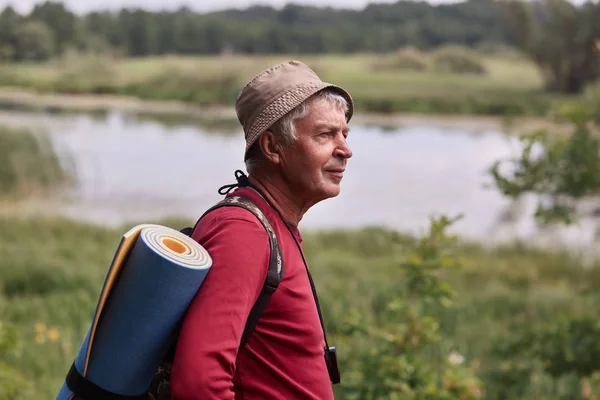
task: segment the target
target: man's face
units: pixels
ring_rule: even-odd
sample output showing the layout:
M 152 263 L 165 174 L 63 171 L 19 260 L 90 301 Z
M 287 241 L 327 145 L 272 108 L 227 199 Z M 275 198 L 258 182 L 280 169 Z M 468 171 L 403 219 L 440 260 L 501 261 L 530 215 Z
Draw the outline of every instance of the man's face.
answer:
M 353 154 L 347 143 L 348 129 L 345 116 L 342 110 L 327 102 L 319 99 L 313 102 L 310 108 L 310 113 L 305 117 L 295 121 L 295 126 L 297 139 L 294 143 L 284 148 L 281 159 L 281 165 L 294 193 L 304 201 L 315 203 L 328 198 L 337 196 L 340 191 L 340 186 L 347 161 Z

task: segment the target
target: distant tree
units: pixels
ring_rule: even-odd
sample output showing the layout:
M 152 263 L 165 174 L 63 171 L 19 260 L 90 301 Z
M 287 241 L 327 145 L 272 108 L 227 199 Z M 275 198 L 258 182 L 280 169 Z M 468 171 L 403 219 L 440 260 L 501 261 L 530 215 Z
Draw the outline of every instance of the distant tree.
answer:
M 14 58 L 16 42 L 16 31 L 20 23 L 21 17 L 15 12 L 13 8 L 9 6 L 4 9 L 0 14 L 0 60 L 11 60 Z
M 166 54 L 175 52 L 176 47 L 175 42 L 175 31 L 176 19 L 173 13 L 161 12 L 154 15 L 154 21 L 156 32 L 156 44 L 155 50 L 157 54 Z
M 570 93 L 580 93 L 588 83 L 600 78 L 600 53 L 597 47 L 597 42 L 600 38 L 600 3 L 587 2 L 580 7 L 566 0 L 534 0 L 530 2 L 525 0 L 500 0 L 500 4 L 511 24 L 518 44 L 539 67 L 544 77 L 547 90 Z
M 498 12 L 494 0 L 467 0 L 457 4 L 435 5 L 421 1 L 397 2 L 393 4 L 370 4 L 363 10 L 349 10 L 291 4 L 279 10 L 272 7 L 256 6 L 242 10 L 232 9 L 202 14 L 185 7 L 172 11 L 151 12 L 147 10 L 122 8 L 116 11 L 96 11 L 80 16 L 69 11 L 63 2 L 56 0 L 41 0 L 28 15 L 18 16 L 18 24 L 27 21 L 43 22 L 53 33 L 55 54 L 60 55 L 70 48 L 99 51 L 107 44 L 112 52 L 136 56 L 160 54 L 218 54 L 224 51 L 243 53 L 318 53 L 391 52 L 406 46 L 427 49 L 448 44 L 475 46 L 482 43 L 497 43 L 512 44 L 507 23 Z M 12 29 L 7 17 L 0 25 L 0 31 L 8 32 Z M 11 16 L 10 11 L 5 11 L 6 16 Z
M 44 61 L 50 58 L 55 52 L 55 47 L 54 36 L 52 30 L 42 22 L 38 21 L 26 21 L 16 29 L 15 54 L 15 59 L 19 61 Z
M 122 27 L 122 32 L 124 36 L 124 41 L 129 55 L 134 56 L 141 56 L 154 54 L 156 46 L 156 29 L 152 19 L 152 14 L 146 11 L 139 9 L 132 11 L 122 10 L 119 16 L 119 21 Z
M 30 20 L 38 21 L 42 22 L 52 31 L 55 44 L 55 50 L 59 53 L 63 52 L 67 47 L 75 41 L 77 32 L 76 25 L 76 15 L 68 10 L 62 2 L 50 1 L 47 0 L 43 3 L 36 5 L 29 16 Z
M 522 137 L 523 149 L 517 157 L 498 161 L 491 166 L 490 173 L 498 190 L 509 198 L 516 199 L 527 194 L 538 195 L 540 200 L 535 215 L 542 225 L 559 223 L 572 225 L 580 216 L 599 217 L 598 197 L 600 193 L 600 138 L 598 134 L 600 127 L 600 91 L 591 93 L 582 100 L 561 107 L 558 114 L 558 122 L 568 122 L 572 127 L 572 131 L 567 134 L 550 130 L 541 130 Z M 581 208 L 583 200 L 597 205 L 586 211 Z
M 118 18 L 114 14 L 107 12 L 92 12 L 80 18 L 82 19 L 83 30 L 87 36 L 88 35 L 104 39 L 108 45 L 118 49 L 123 46 L 124 42 L 123 26 L 119 22 Z
M 184 13 L 180 13 L 177 17 L 177 21 L 175 25 L 173 36 L 174 46 L 174 52 L 181 54 L 189 54 L 200 53 L 201 47 L 198 39 L 201 35 L 202 29 L 197 22 L 197 20 L 191 13 L 188 12 Z

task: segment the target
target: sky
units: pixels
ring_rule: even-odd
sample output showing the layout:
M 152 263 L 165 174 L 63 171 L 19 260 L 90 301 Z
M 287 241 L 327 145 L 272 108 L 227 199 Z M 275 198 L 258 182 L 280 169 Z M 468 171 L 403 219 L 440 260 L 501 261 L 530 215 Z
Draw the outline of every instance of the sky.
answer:
M 279 8 L 291 1 L 288 0 L 104 0 L 100 1 L 96 0 L 62 0 L 70 10 L 78 13 L 84 13 L 92 10 L 111 9 L 120 9 L 126 7 L 142 7 L 146 9 L 154 11 L 163 9 L 168 10 L 176 9 L 182 6 L 186 6 L 199 12 L 211 11 L 228 8 L 245 8 L 251 5 L 259 4 L 268 5 Z M 297 4 L 328 6 L 338 8 L 351 8 L 360 9 L 369 3 L 375 2 L 380 3 L 392 3 L 398 0 L 292 0 Z M 3 9 L 6 5 L 10 5 L 21 13 L 28 13 L 34 5 L 44 0 L 0 0 L 0 9 Z M 448 2 L 452 0 L 432 0 L 431 3 Z

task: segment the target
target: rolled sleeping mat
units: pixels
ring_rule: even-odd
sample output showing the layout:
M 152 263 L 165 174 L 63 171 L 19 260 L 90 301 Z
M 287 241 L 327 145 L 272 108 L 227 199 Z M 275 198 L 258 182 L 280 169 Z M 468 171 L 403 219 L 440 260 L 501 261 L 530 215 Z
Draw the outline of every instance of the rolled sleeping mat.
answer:
M 148 389 L 157 370 L 174 339 L 184 314 L 212 266 L 212 259 L 206 250 L 198 243 L 182 233 L 164 226 L 146 224 L 134 227 L 123 236 L 108 271 L 90 327 L 71 368 L 57 396 L 56 400 L 77 400 L 97 398 L 109 399 L 127 398 L 122 396 L 143 396 Z M 101 396 L 90 396 L 85 393 L 92 389 Z M 84 393 L 83 397 L 74 395 L 74 391 Z

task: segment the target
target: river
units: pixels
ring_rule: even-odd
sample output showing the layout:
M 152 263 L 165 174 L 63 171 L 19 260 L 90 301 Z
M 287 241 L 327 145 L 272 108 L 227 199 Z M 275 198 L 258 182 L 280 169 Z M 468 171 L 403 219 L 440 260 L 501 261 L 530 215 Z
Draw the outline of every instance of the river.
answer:
M 522 203 L 522 215 L 507 224 L 511 202 L 494 189 L 484 186 L 492 182 L 485 171 L 497 159 L 517 154 L 520 142 L 496 128 L 430 124 L 425 117 L 420 124 L 382 127 L 359 121 L 351 123 L 349 142 L 354 154 L 348 164 L 340 195 L 316 205 L 307 214 L 301 224 L 303 230 L 342 227 L 383 226 L 411 233 L 423 232 L 431 215 L 442 213 L 452 216 L 461 213 L 465 215 L 451 230 L 465 238 L 486 242 L 495 242 L 517 238 L 540 243 L 560 242 L 571 246 L 591 241 L 593 224 L 587 221 L 580 226 L 563 229 L 551 235 L 541 235 L 531 216 L 535 207 L 535 199 L 527 196 Z M 208 207 L 220 199 L 217 189 L 222 185 L 234 182 L 234 170 L 243 168 L 243 134 L 235 125 L 208 128 L 192 123 L 173 124 L 136 116 L 116 109 L 105 114 L 60 114 L 11 110 L 0 112 L 0 123 L 44 128 L 65 164 L 75 172 L 75 185 L 58 198 L 45 200 L 45 208 L 82 220 L 111 225 L 139 222 L 155 222 L 166 217 L 184 217 L 192 223 Z

